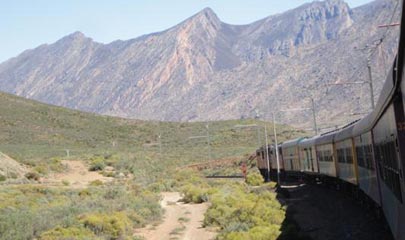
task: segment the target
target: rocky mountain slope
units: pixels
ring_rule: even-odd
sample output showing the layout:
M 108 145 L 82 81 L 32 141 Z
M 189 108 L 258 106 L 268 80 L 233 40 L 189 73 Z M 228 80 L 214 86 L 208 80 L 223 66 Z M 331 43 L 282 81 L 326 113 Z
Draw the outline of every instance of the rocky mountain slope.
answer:
M 376 93 L 381 89 L 387 69 L 393 59 L 396 46 L 397 28 L 387 31 L 376 26 L 389 22 L 396 5 L 396 0 L 378 0 L 366 5 L 352 9 L 342 0 L 328 0 L 323 2 L 308 3 L 287 12 L 269 17 L 247 25 L 237 26 L 223 23 L 211 9 L 205 9 L 181 23 L 165 31 L 147 35 L 125 41 L 118 40 L 108 44 L 97 43 L 79 32 L 69 35 L 50 45 L 42 45 L 0 64 L 0 90 L 44 102 L 71 108 L 111 115 L 141 119 L 154 119 L 176 121 L 216 120 L 254 117 L 258 111 L 263 118 L 270 118 L 272 111 L 295 108 L 309 107 L 309 95 L 315 99 L 319 121 L 324 125 L 341 124 L 351 119 L 350 112 L 365 112 L 369 107 L 368 85 L 326 87 L 326 83 L 367 80 L 367 57 L 370 53 L 363 47 L 371 46 L 385 35 L 384 41 L 373 56 L 372 67 Z M 310 126 L 311 111 L 282 113 L 276 116 L 285 122 Z M 398 12 L 393 18 L 398 20 Z

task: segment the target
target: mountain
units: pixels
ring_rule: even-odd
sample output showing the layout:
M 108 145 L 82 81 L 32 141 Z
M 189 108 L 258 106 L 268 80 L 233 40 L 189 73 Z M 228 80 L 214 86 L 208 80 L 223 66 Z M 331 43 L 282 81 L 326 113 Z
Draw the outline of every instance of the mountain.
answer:
M 110 115 L 140 119 L 152 119 L 176 121 L 193 121 L 250 118 L 255 116 L 258 110 L 263 118 L 270 118 L 272 112 L 283 109 L 309 107 L 309 95 L 315 99 L 318 118 L 322 125 L 342 124 L 354 117 L 342 114 L 367 110 L 369 103 L 367 86 L 343 86 L 325 87 L 329 83 L 367 80 L 367 51 L 362 49 L 373 44 L 384 36 L 384 42 L 371 60 L 376 94 L 381 88 L 387 68 L 393 59 L 398 33 L 395 28 L 387 31 L 376 26 L 388 23 L 397 3 L 392 0 L 380 0 L 352 9 L 343 0 L 328 0 L 323 2 L 307 3 L 295 9 L 245 25 L 232 25 L 223 23 L 211 9 L 207 8 L 166 31 L 155 33 L 124 41 L 119 40 L 106 44 L 97 43 L 80 32 L 75 32 L 50 45 L 42 45 L 34 49 L 25 51 L 18 56 L 0 64 L 0 90 L 40 101 L 70 108 Z M 284 112 L 276 115 L 281 121 L 308 126 L 312 112 Z M 398 19 L 398 12 L 393 19 Z

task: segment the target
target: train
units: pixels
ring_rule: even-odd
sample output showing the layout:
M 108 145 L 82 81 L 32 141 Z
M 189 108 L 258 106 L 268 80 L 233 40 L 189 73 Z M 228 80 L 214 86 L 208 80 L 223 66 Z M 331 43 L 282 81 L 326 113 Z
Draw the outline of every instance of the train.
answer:
M 404 72 L 405 42 L 405 17 L 403 13 L 401 17 L 398 51 L 373 111 L 360 120 L 348 124 L 336 130 L 326 133 L 311 137 L 293 139 L 282 143 L 277 146 L 263 146 L 256 150 L 258 168 L 265 180 L 276 179 L 276 176 L 291 176 L 333 184 L 339 188 L 343 188 L 351 193 L 357 198 L 376 207 L 381 210 L 395 239 L 400 240 L 405 240 L 405 178 L 404 174 L 405 160 L 405 85 Z M 279 160 L 277 168 L 276 149 L 279 154 Z M 402 14 L 405 9 L 402 3 Z

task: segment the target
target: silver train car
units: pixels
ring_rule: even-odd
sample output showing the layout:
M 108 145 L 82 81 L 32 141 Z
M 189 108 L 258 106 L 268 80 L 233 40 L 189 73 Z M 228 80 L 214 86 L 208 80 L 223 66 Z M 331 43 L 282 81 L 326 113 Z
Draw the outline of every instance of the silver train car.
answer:
M 405 240 L 405 177 L 404 173 L 405 161 L 405 78 L 404 72 L 405 56 L 405 14 L 401 16 L 401 31 L 397 56 L 385 82 L 381 93 L 374 110 L 364 118 L 335 131 L 310 138 L 302 138 L 286 141 L 280 145 L 280 159 L 285 175 L 305 177 L 310 176 L 327 183 L 336 185 L 350 191 L 356 197 L 381 209 L 393 235 L 396 240 Z M 269 164 L 270 172 L 274 172 L 275 164 Z M 276 158 L 271 155 L 270 163 Z M 402 12 L 404 13 L 405 6 L 402 4 Z

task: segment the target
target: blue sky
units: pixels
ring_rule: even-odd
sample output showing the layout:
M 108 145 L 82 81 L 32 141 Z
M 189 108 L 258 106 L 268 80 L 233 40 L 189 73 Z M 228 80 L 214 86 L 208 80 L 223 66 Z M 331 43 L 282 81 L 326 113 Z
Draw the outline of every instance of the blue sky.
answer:
M 99 42 L 107 43 L 119 39 L 130 39 L 141 35 L 166 29 L 180 22 L 206 7 L 211 7 L 222 21 L 231 24 L 247 24 L 273 14 L 279 13 L 298 6 L 310 1 L 296 0 L 206 0 L 88 0 L 5 0 L 0 3 L 0 63 L 15 56 L 27 49 L 34 48 L 44 43 L 51 43 L 75 31 L 79 31 Z M 351 7 L 356 7 L 372 0 L 346 0 Z

